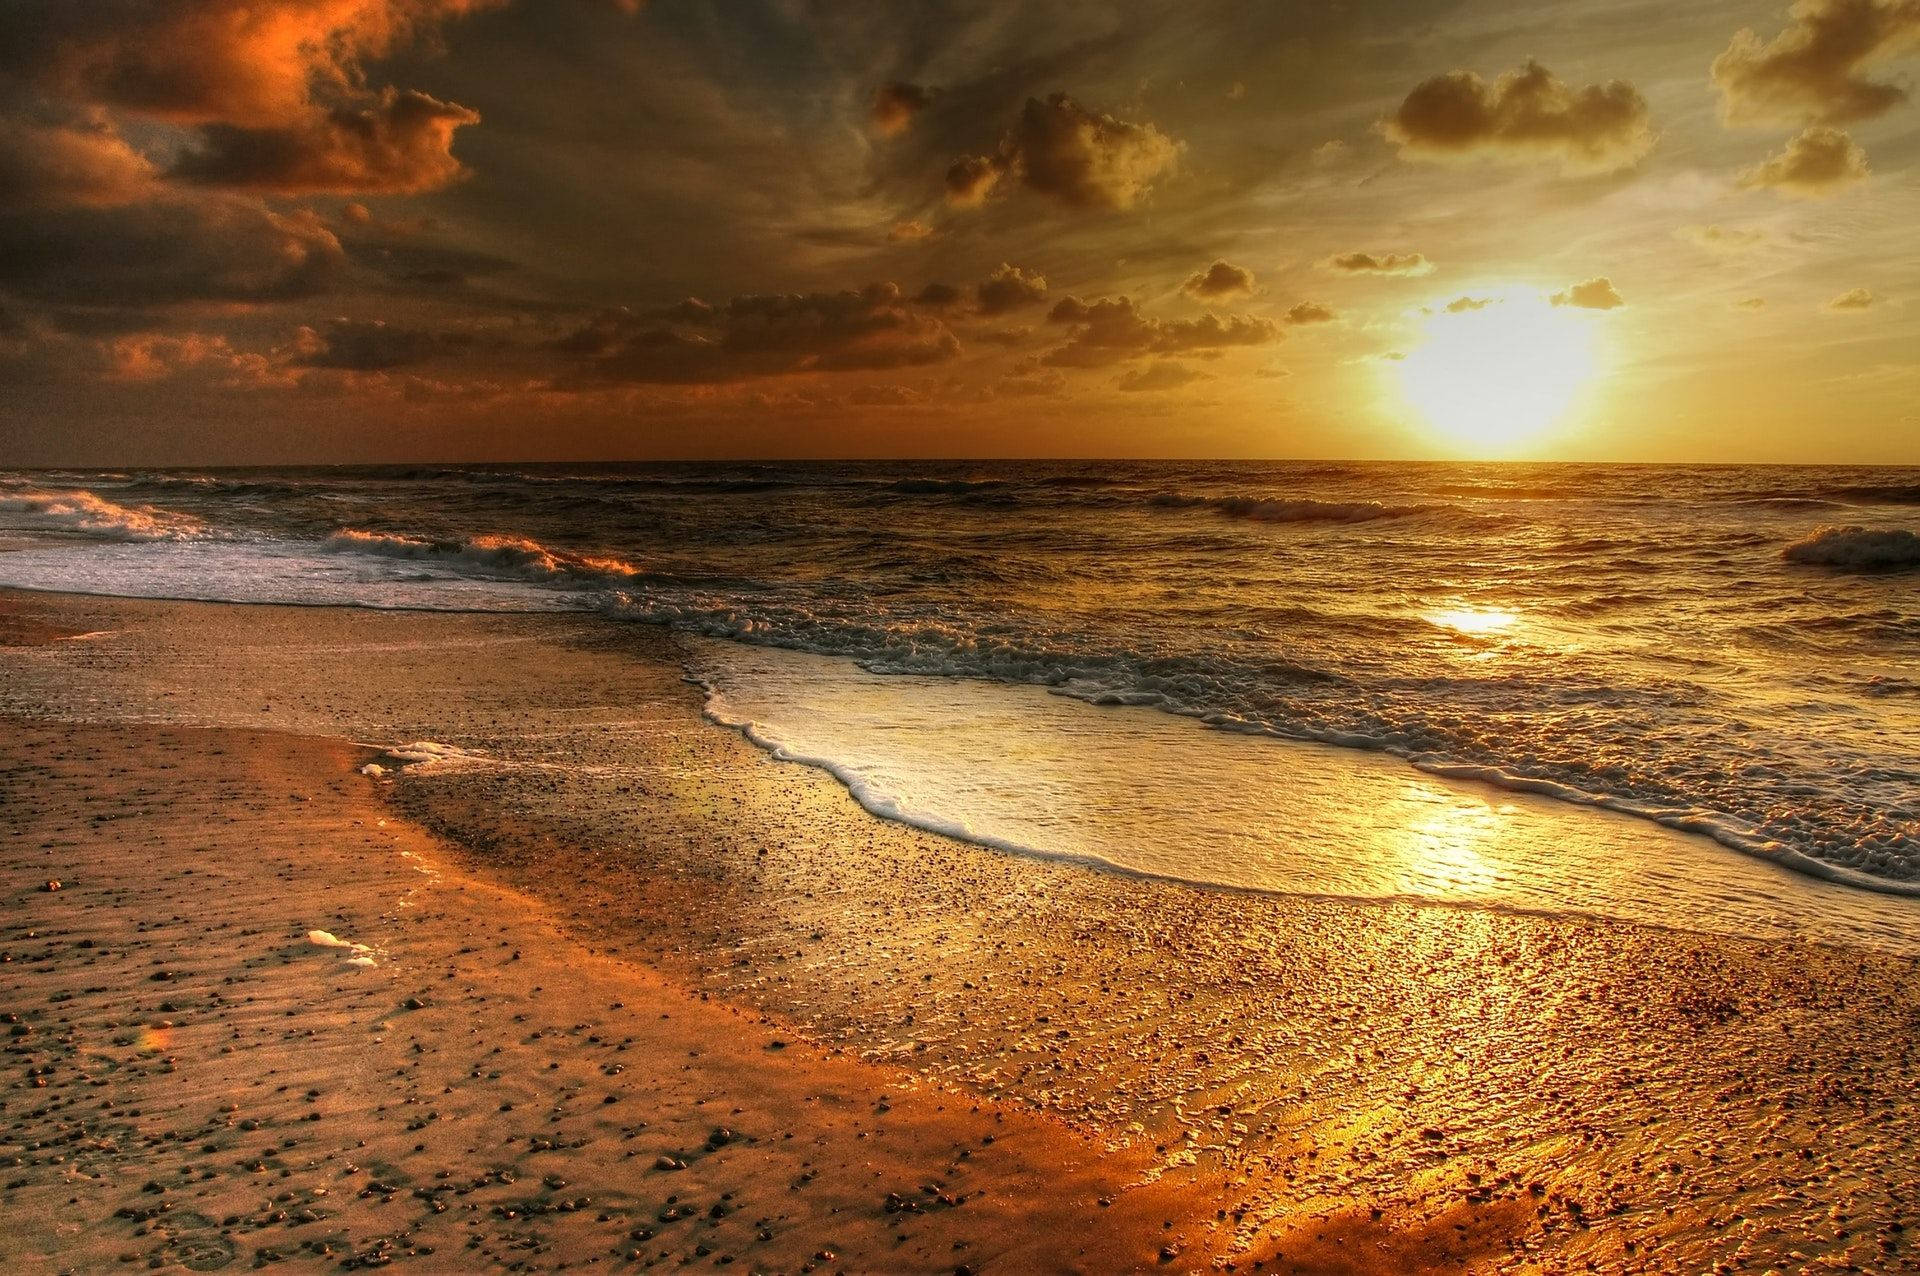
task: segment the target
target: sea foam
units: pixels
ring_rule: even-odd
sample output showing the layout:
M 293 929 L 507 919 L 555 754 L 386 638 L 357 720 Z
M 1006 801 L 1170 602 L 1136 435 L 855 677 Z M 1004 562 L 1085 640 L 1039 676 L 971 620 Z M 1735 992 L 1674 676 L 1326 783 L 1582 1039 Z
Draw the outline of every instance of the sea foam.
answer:
M 1871 529 L 1857 525 L 1841 526 L 1829 525 L 1786 547 L 1781 554 L 1790 562 L 1859 571 L 1884 571 L 1920 566 L 1920 535 L 1905 529 Z
M 186 539 L 200 534 L 205 526 L 194 517 L 148 506 L 132 507 L 117 504 L 84 489 L 55 490 L 28 488 L 0 488 L 0 516 L 0 520 L 15 530 L 75 532 L 110 540 L 139 541 Z
M 617 557 L 576 554 L 547 547 L 529 538 L 503 535 L 481 535 L 456 542 L 343 528 L 323 543 L 330 552 L 364 554 L 390 558 L 428 561 L 540 582 L 630 583 L 644 576 L 643 570 Z

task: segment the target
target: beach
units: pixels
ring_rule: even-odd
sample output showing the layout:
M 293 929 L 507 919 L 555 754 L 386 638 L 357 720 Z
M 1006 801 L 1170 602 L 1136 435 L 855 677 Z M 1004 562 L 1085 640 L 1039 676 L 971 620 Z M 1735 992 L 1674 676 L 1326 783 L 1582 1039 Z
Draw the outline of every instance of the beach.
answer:
M 0 46 L 0 1276 L 134 1271 L 709 1272 L 828 1276 L 1799 1276 L 1920 1274 L 1920 163 L 1920 0 L 1706 0 L 836 4 L 805 0 L 13 0 Z
M 982 849 L 871 816 L 826 772 L 781 761 L 706 718 L 669 633 L 554 616 L 479 616 L 145 602 L 11 593 L 6 598 L 7 1008 L 11 1021 L 6 1257 L 59 1271 L 116 1263 L 413 1262 L 422 1270 L 681 1262 L 773 1271 L 1123 1270 L 1440 1271 L 1901 1269 L 1916 1149 L 1913 957 L 1800 942 L 1765 942 L 1571 916 L 1194 888 Z

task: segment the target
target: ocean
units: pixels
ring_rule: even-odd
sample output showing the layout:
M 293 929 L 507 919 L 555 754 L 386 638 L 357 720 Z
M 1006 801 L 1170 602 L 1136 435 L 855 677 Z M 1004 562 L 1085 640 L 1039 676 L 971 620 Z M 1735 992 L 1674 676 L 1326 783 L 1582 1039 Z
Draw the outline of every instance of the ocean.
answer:
M 789 757 L 831 770 L 871 812 L 998 848 L 1218 887 L 1593 914 L 1742 934 L 1783 934 L 1920 949 L 1920 629 L 1920 469 L 1431 464 L 1061 462 L 526 466 L 14 473 L 0 476 L 0 586 L 232 602 L 582 614 L 679 630 L 712 717 Z

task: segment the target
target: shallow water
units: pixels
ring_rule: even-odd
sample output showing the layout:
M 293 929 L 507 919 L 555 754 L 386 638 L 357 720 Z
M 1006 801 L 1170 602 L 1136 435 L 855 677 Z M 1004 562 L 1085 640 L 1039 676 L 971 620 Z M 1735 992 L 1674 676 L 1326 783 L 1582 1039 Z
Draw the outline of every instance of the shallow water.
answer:
M 1090 463 L 1086 464 L 659 466 L 25 474 L 0 478 L 0 528 L 30 535 L 32 547 L 0 556 L 0 584 L 150 596 L 478 610 L 575 610 L 831 658 L 847 694 L 823 697 L 840 712 L 873 672 L 939 679 L 952 705 L 991 714 L 967 679 L 1046 688 L 1096 704 L 1133 706 L 1241 731 L 1389 755 L 1403 783 L 1533 810 L 1460 780 L 1635 815 L 1808 874 L 1905 891 L 1920 883 L 1920 574 L 1904 533 L 1920 522 L 1920 471 L 1802 468 Z M 1501 864 L 1490 887 L 1471 869 L 1391 869 L 1345 852 L 1290 858 L 1287 890 L 1527 895 L 1536 907 L 1590 909 L 1593 895 L 1661 900 L 1680 877 L 1704 900 L 1754 896 L 1736 878 L 1760 870 L 1699 840 L 1653 841 L 1673 849 L 1606 872 L 1596 849 L 1552 891 L 1522 891 L 1525 855 Z M 1146 755 L 1207 733 L 1134 729 L 1140 715 L 1094 714 L 1084 751 L 1128 772 L 1103 787 L 1114 810 L 1144 795 L 1143 778 L 1199 763 Z M 1273 877 L 1259 802 L 1215 806 L 1211 881 Z M 1027 695 L 991 729 L 1006 738 L 1046 739 L 1058 701 Z M 1036 808 L 1003 817 L 1027 832 L 1050 816 Z M 963 801 L 928 818 L 978 820 Z M 1238 755 L 1250 745 L 1222 738 L 1205 746 Z M 1354 774 L 1388 773 L 1348 753 Z M 1098 854 L 1061 835 L 1061 854 Z M 1869 896 L 1864 915 L 1901 907 Z
M 1399 758 L 1209 729 L 1197 722 L 1137 708 L 1098 707 L 1031 687 L 851 671 L 834 658 L 707 640 L 696 644 L 690 667 L 710 689 L 708 714 L 783 757 L 829 769 L 872 813 L 992 848 L 1083 861 L 1146 876 L 1265 892 L 1433 902 L 1608 917 L 1720 934 L 1799 938 L 1920 953 L 1920 900 L 1872 895 L 1649 822 L 1482 784 L 1429 776 Z

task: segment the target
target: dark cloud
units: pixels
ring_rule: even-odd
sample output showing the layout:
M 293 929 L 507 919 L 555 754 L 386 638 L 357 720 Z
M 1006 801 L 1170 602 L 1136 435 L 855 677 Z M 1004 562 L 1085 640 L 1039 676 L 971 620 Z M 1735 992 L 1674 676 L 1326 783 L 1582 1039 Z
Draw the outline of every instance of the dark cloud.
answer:
M 1445 308 L 1447 313 L 1456 314 L 1472 312 L 1481 310 L 1498 303 L 1496 298 L 1477 298 L 1469 296 L 1461 296 L 1449 302 Z
M 946 172 L 945 187 L 949 202 L 960 207 L 977 207 L 990 197 L 997 188 L 1005 171 L 994 157 L 974 156 L 955 161 Z
M 173 171 L 176 177 L 198 184 L 293 195 L 320 193 L 415 193 L 445 186 L 465 173 L 450 151 L 456 129 L 479 121 L 477 113 L 418 92 L 387 89 L 372 103 L 332 109 L 314 118 L 283 127 L 253 128 L 216 124 L 203 127 L 201 145 L 183 155 Z
M 460 335 L 391 325 L 383 321 L 335 318 L 319 329 L 303 329 L 302 351 L 295 361 L 303 366 L 359 371 L 382 371 L 421 363 L 467 344 Z
M 623 311 L 607 312 L 556 343 L 559 349 L 584 358 L 588 372 L 602 378 L 631 382 L 708 383 L 793 373 L 896 369 L 936 364 L 958 356 L 961 344 L 943 322 L 905 299 L 896 285 L 882 282 L 856 291 L 791 295 L 748 295 L 676 323 Z
M 977 206 L 993 194 L 1005 179 L 1015 180 L 1072 208 L 1120 210 L 1131 209 L 1174 164 L 1181 147 L 1150 123 L 1133 123 L 1086 109 L 1065 94 L 1057 92 L 1045 99 L 1029 98 L 1016 125 L 1005 134 L 993 154 L 962 158 L 950 167 L 945 178 L 948 199 L 959 206 Z
M 0 209 L 53 208 L 68 205 L 107 206 L 133 202 L 153 194 L 155 177 L 152 166 L 123 140 L 101 116 L 94 113 L 82 118 L 49 123 L 29 119 L 0 117 Z
M 1420 276 L 1432 273 L 1434 266 L 1422 253 L 1391 253 L 1379 254 L 1363 251 L 1355 251 L 1333 256 L 1322 263 L 1324 268 L 1340 273 L 1370 274 L 1400 276 Z
M 1115 383 L 1118 389 L 1128 392 L 1163 391 L 1177 389 L 1208 378 L 1206 374 L 1172 361 L 1157 361 L 1143 368 L 1136 369 L 1123 374 Z
M 1217 353 L 1228 348 L 1261 345 L 1282 337 L 1280 326 L 1269 319 L 1247 316 L 1221 317 L 1211 313 L 1189 320 L 1164 321 L 1144 316 L 1128 297 L 1102 298 L 1089 303 L 1072 296 L 1059 301 L 1048 315 L 1049 322 L 1074 327 L 1069 341 L 1042 357 L 1045 365 L 1059 367 L 1097 367 L 1146 354 Z
M 1194 298 L 1202 300 L 1215 300 L 1233 296 L 1251 294 L 1255 287 L 1255 277 L 1251 271 L 1231 264 L 1222 259 L 1217 259 L 1208 268 L 1189 277 L 1182 286 L 1183 291 Z
M 924 286 L 914 298 L 914 304 L 931 309 L 943 309 L 957 306 L 965 300 L 965 293 L 959 288 L 939 282 L 931 282 Z
M 277 213 L 252 200 L 231 196 L 173 198 L 109 208 L 78 207 L 0 213 L 0 289 L 37 300 L 133 306 L 208 300 L 260 302 L 310 296 L 335 285 L 346 261 L 339 240 L 316 216 L 305 212 Z
M 492 254 L 441 244 L 373 239 L 365 240 L 349 237 L 342 240 L 346 252 L 355 264 L 372 271 L 393 283 L 437 290 L 467 288 L 477 280 L 505 273 L 515 268 L 515 263 Z
M 1416 87 L 1381 127 L 1384 135 L 1401 148 L 1402 157 L 1418 159 L 1488 158 L 1525 161 L 1556 160 L 1569 172 L 1607 172 L 1629 167 L 1650 152 L 1655 140 L 1646 101 L 1633 86 L 1619 79 L 1574 90 L 1531 60 L 1522 68 L 1506 73 L 1490 83 L 1469 70 L 1434 76 Z
M 1596 277 L 1573 285 L 1562 291 L 1554 293 L 1549 299 L 1552 305 L 1604 311 L 1618 308 L 1627 304 L 1607 277 Z
M 1827 126 L 1812 126 L 1788 142 L 1782 152 L 1741 172 L 1736 180 L 1744 188 L 1771 189 L 1790 196 L 1802 198 L 1826 198 L 1867 179 L 1871 173 L 1864 150 L 1844 131 Z
M 977 287 L 976 294 L 981 313 L 992 315 L 1040 303 L 1046 298 L 1047 286 L 1044 276 L 1004 263 Z
M 916 115 L 930 105 L 933 96 L 927 88 L 906 82 L 894 81 L 883 85 L 876 91 L 871 110 L 871 121 L 875 130 L 885 136 L 897 136 L 908 128 Z
M 1712 79 L 1721 92 L 1724 119 L 1737 124 L 1776 121 L 1843 123 L 1877 117 L 1908 99 L 1904 87 L 1866 78 L 1864 69 L 1920 47 L 1920 4 L 1910 0 L 1799 0 L 1790 8 L 1790 22 L 1772 41 L 1763 41 L 1752 29 L 1742 29 L 1712 65 Z
M 1303 301 L 1294 305 L 1286 312 L 1285 321 L 1290 326 L 1312 325 L 1333 322 L 1337 317 L 1336 311 L 1323 304 Z
M 1855 288 L 1830 300 L 1826 305 L 1827 310 L 1837 312 L 1856 312 L 1870 309 L 1875 303 L 1876 297 L 1868 288 Z

